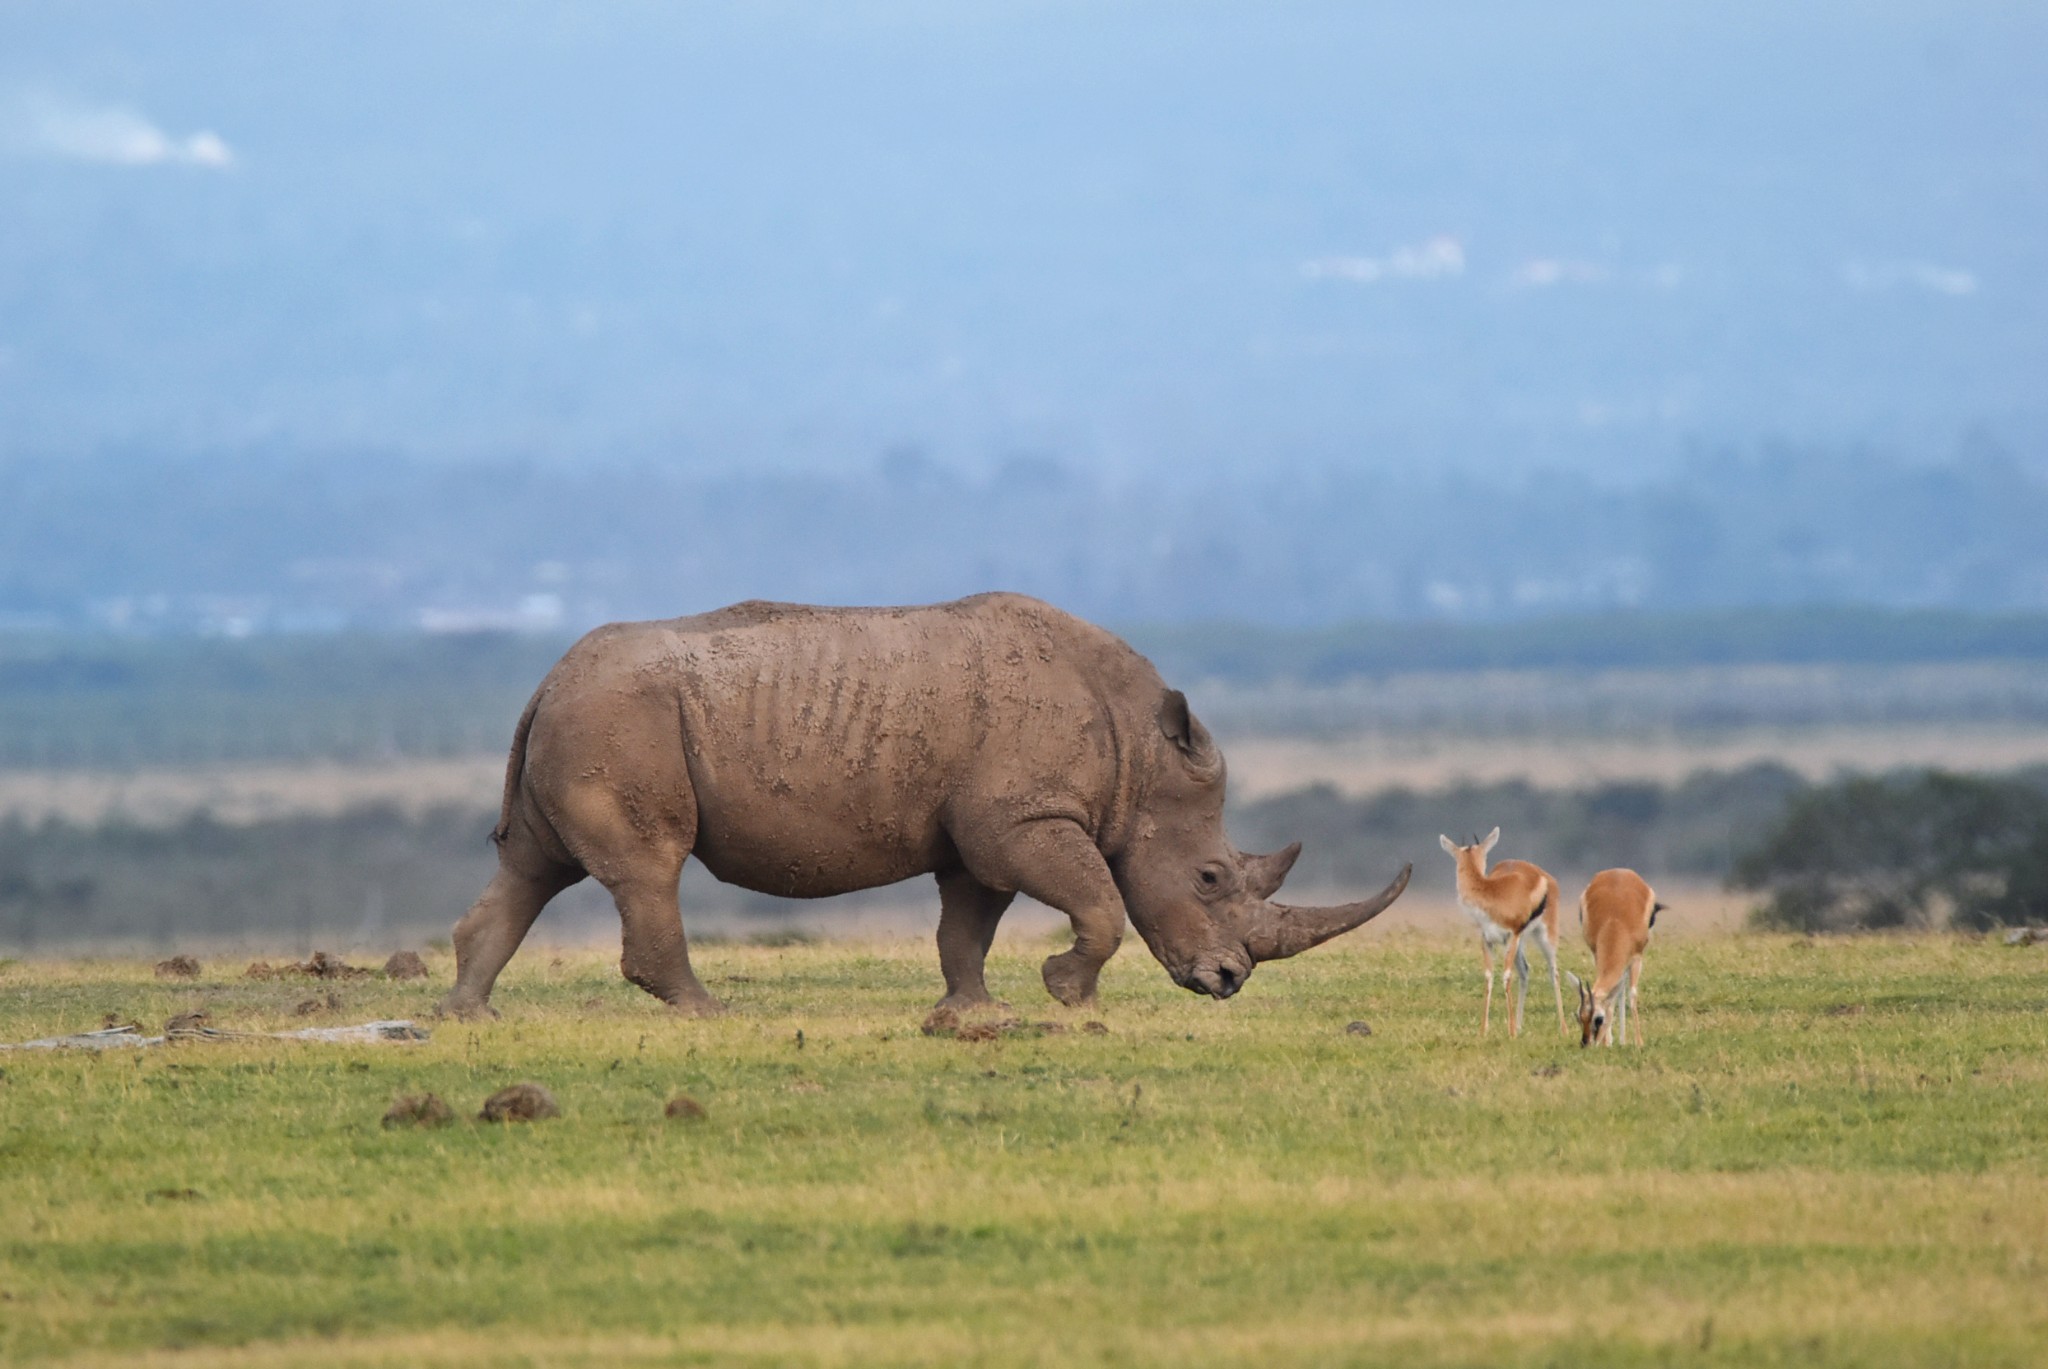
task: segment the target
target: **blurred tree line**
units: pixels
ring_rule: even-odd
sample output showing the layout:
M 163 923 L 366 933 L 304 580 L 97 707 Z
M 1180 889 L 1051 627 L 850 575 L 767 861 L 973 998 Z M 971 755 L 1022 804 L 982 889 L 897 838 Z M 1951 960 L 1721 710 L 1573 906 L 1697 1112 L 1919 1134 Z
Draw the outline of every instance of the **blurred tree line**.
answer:
M 1219 734 L 1326 734 L 1374 730 L 1562 733 L 1879 722 L 2048 721 L 2048 616 L 1850 609 L 1759 609 L 1695 614 L 1615 614 L 1488 625 L 1381 622 L 1296 630 L 1225 625 L 1131 629 L 1129 639 L 1192 697 Z M 569 641 L 565 635 L 488 632 L 260 634 L 244 638 L 0 632 L 0 769 L 97 768 L 246 761 L 369 760 L 501 753 L 526 699 Z
M 1881 927 L 1977 926 L 2048 919 L 2048 768 L 1991 777 L 1916 771 L 1811 784 L 1780 765 L 1764 764 L 1696 774 L 1676 784 L 1616 783 L 1548 790 L 1517 782 L 1426 790 L 1393 789 L 1354 799 L 1322 786 L 1235 806 L 1231 831 L 1244 849 L 1271 849 L 1299 839 L 1306 847 L 1291 888 L 1377 887 L 1404 861 L 1416 862 L 1416 888 L 1448 896 L 1453 868 L 1435 846 L 1439 832 L 1462 839 L 1501 825 L 1499 856 L 1537 859 L 1571 886 L 1606 865 L 1630 865 L 1660 883 L 1726 880 L 1764 895 L 1763 925 L 1817 931 Z M 231 825 L 201 813 L 168 827 L 114 820 L 98 823 L 0 821 L 0 943 L 13 948 L 238 941 L 308 948 L 317 941 L 368 942 L 444 937 L 495 867 L 487 836 L 494 810 L 451 806 L 413 814 L 380 804 L 329 817 L 295 816 Z M 693 862 L 684 880 L 685 916 L 744 921 L 789 910 L 790 902 L 720 885 Z M 549 911 L 550 926 L 609 927 L 610 912 L 602 890 L 586 881 Z M 856 897 L 863 902 L 937 901 L 926 880 Z
M 2007 778 L 1932 771 L 1849 777 L 1795 795 L 1764 838 L 1744 851 L 1729 872 L 1733 886 L 1769 895 L 1757 918 L 1766 927 L 1810 931 L 1951 926 L 1965 928 L 2048 922 L 2048 771 L 2036 770 Z

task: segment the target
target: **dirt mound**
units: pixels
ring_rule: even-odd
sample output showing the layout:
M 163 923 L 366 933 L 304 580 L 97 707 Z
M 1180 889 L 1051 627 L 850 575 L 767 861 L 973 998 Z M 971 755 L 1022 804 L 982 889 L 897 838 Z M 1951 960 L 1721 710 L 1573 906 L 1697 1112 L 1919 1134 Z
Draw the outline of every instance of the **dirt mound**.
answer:
M 703 1120 L 708 1114 L 702 1103 L 687 1095 L 679 1095 L 668 1102 L 664 1110 L 664 1116 L 671 1120 Z
M 560 1111 L 551 1093 L 539 1083 L 525 1082 L 507 1087 L 491 1095 L 484 1103 L 478 1119 L 491 1122 L 530 1121 L 559 1117 Z
M 449 1105 L 436 1094 L 430 1092 L 418 1095 L 401 1095 L 396 1097 L 380 1122 L 385 1129 L 407 1127 L 441 1127 L 455 1122 L 455 1115 Z
M 423 960 L 417 953 L 410 951 L 399 951 L 390 956 L 383 967 L 383 972 L 387 978 L 394 980 L 411 980 L 427 978 L 429 972 Z
M 369 968 L 350 965 L 338 957 L 324 951 L 315 951 L 306 961 L 274 966 L 264 961 L 253 962 L 244 972 L 245 979 L 267 980 L 285 977 L 307 977 L 325 980 L 349 980 L 369 977 L 377 973 Z
M 938 1008 L 928 1015 L 921 1027 L 923 1034 L 973 1042 L 991 1041 L 1010 1036 L 1041 1037 L 1065 1034 L 1068 1029 L 1063 1023 L 1048 1021 L 1030 1021 L 1009 1017 L 962 1022 L 958 1014 L 949 1008 Z
M 201 965 L 195 958 L 185 955 L 177 955 L 159 962 L 154 967 L 154 976 L 159 979 L 197 979 L 201 973 Z
M 1373 1035 L 1371 1026 L 1363 1021 L 1352 1021 L 1344 1028 L 1347 1034 L 1358 1036 L 1369 1036 Z

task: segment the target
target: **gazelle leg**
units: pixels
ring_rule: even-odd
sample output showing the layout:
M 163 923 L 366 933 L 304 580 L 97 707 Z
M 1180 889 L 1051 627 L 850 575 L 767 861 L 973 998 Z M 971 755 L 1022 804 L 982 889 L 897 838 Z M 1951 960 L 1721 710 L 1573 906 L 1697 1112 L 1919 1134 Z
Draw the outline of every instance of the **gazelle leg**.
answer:
M 1567 1039 L 1569 1035 L 1562 1000 L 1556 941 L 1547 925 L 1539 921 L 1537 928 L 1537 943 L 1546 961 L 1552 985 L 1560 1034 Z
M 1521 943 L 1521 933 L 1517 932 L 1510 937 L 1502 968 L 1503 988 L 1508 996 L 1511 1016 L 1510 1029 L 1511 1038 L 1519 1037 L 1527 991 L 1528 969 L 1526 952 Z M 1511 966 L 1517 980 L 1513 987 L 1508 986 L 1507 977 Z
M 1643 966 L 1642 958 L 1639 954 L 1632 961 L 1629 974 L 1628 996 L 1629 1002 L 1629 1015 L 1632 1025 L 1632 1043 L 1638 1046 L 1643 1045 L 1643 1035 L 1640 1020 L 1640 1010 L 1639 989 Z
M 1485 995 L 1482 1014 L 1482 1038 L 1490 1034 L 1490 1011 L 1494 988 L 1493 964 L 1490 946 L 1482 935 L 1481 948 L 1485 982 Z

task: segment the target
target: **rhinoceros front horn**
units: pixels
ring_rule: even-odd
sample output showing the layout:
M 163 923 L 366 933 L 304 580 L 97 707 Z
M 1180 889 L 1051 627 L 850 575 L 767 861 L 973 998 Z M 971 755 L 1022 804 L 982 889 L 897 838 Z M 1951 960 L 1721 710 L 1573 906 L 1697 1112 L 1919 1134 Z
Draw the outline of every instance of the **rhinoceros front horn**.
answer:
M 1255 962 L 1291 957 L 1364 924 L 1396 900 L 1408 885 L 1413 866 L 1405 865 L 1397 877 L 1382 892 L 1367 900 L 1329 907 L 1295 907 L 1269 902 L 1261 909 L 1245 944 Z

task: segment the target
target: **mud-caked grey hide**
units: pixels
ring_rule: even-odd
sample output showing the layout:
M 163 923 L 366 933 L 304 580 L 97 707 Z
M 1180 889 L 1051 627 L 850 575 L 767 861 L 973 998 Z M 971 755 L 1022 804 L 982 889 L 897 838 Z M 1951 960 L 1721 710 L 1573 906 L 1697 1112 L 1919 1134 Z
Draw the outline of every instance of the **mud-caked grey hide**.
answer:
M 782 897 L 823 897 L 935 874 L 940 896 L 938 947 L 949 1007 L 987 1003 L 983 963 L 1002 914 L 1020 891 L 1067 915 L 1075 944 L 1043 963 L 1044 984 L 1063 1004 L 1087 1004 L 1128 919 L 1177 984 L 1221 999 L 1235 993 L 1259 961 L 1288 957 L 1366 922 L 1402 893 L 1408 870 L 1374 898 L 1334 907 L 1296 908 L 1271 901 L 1300 848 L 1262 856 L 1239 853 L 1224 836 L 1225 763 L 1209 735 L 1148 661 L 1115 636 L 1030 598 L 997 593 L 924 608 L 834 609 L 751 602 L 693 617 L 601 627 L 577 643 L 547 675 L 517 725 L 507 771 L 495 877 L 454 931 L 458 980 L 442 1006 L 454 1014 L 486 1013 L 493 983 L 550 897 L 588 875 L 612 893 L 622 919 L 624 976 L 679 1009 L 719 1009 L 691 969 L 676 896 L 681 869 L 693 854 L 719 880 Z

